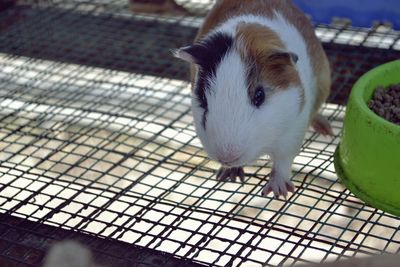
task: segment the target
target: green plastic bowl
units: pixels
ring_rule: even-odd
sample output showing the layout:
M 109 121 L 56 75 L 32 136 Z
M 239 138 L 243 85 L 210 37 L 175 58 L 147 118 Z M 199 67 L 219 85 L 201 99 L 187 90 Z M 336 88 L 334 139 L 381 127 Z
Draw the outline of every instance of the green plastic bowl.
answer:
M 334 161 L 336 171 L 339 178 L 346 187 L 356 196 L 368 204 L 372 206 L 396 215 L 400 217 L 400 126 L 385 120 L 377 115 L 367 107 L 367 103 L 371 98 L 376 87 L 381 85 L 386 87 L 392 84 L 400 83 L 400 59 L 377 67 L 365 74 L 357 81 L 352 90 L 348 103 L 343 127 L 341 143 L 336 149 Z

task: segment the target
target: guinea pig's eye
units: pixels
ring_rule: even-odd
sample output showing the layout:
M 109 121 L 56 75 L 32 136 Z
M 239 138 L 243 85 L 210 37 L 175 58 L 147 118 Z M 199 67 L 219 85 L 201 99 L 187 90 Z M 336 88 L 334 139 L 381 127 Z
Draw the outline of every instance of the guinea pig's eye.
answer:
M 256 105 L 254 106 L 259 107 L 264 103 L 265 99 L 265 94 L 264 90 L 262 86 L 258 86 L 255 91 L 252 101 L 253 105 Z

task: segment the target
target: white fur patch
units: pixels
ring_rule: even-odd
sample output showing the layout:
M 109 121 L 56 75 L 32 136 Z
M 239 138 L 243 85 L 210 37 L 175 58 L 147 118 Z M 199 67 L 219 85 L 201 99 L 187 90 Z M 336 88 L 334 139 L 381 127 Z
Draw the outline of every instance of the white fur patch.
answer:
M 204 111 L 198 107 L 197 101 L 193 99 L 193 112 L 198 135 L 201 140 L 206 151 L 212 159 L 217 159 L 219 153 L 226 151 L 234 152 L 241 157 L 235 164 L 239 166 L 250 163 L 265 154 L 275 155 L 282 154 L 295 155 L 300 147 L 308 122 L 311 106 L 314 101 L 315 83 L 305 41 L 295 27 L 287 22 L 278 12 L 274 19 L 259 16 L 247 15 L 232 18 L 213 31 L 217 31 L 227 33 L 234 37 L 237 25 L 242 22 L 255 23 L 269 27 L 278 34 L 288 51 L 296 53 L 300 58 L 296 64 L 305 93 L 305 104 L 303 110 L 299 115 L 299 102 L 301 89 L 295 87 L 277 91 L 266 99 L 264 104 L 258 108 L 252 105 L 249 99 L 246 81 L 246 67 L 237 51 L 233 49 L 222 60 L 216 70 L 216 74 L 210 82 L 210 89 L 207 93 L 208 111 L 206 118 L 206 130 L 201 126 L 201 118 Z

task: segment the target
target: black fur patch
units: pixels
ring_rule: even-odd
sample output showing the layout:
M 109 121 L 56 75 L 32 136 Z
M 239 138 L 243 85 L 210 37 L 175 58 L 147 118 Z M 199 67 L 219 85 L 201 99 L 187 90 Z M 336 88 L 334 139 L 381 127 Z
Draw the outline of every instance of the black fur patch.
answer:
M 206 120 L 206 116 L 208 111 L 208 107 L 206 95 L 206 91 L 209 90 L 209 84 L 208 80 L 214 76 L 215 76 L 217 66 L 221 61 L 224 56 L 230 51 L 233 45 L 233 41 L 232 37 L 226 34 L 222 33 L 216 33 L 185 49 L 185 52 L 189 53 L 194 59 L 196 64 L 199 66 L 199 71 L 194 92 L 200 104 L 200 107 L 204 109 L 203 121 L 203 125 L 205 128 Z

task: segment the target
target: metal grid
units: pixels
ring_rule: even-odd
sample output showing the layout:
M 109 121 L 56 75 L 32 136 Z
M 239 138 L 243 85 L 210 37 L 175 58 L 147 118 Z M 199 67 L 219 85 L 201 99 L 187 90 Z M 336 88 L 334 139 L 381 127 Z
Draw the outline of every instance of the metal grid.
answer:
M 202 266 L 189 261 L 179 259 L 170 254 L 160 252 L 128 244 L 120 241 L 109 239 L 102 239 L 92 235 L 84 234 L 33 222 L 12 216 L 0 215 L 0 248 L 1 254 L 6 255 L 0 257 L 0 266 L 5 267 L 14 267 L 43 266 L 40 264 L 44 256 L 46 251 L 55 240 L 68 239 L 76 240 L 90 246 L 96 262 L 101 262 L 103 266 L 138 267 L 149 267 L 162 266 L 167 267 L 186 266 L 191 267 Z
M 208 160 L 196 137 L 190 112 L 190 95 L 187 66 L 170 57 L 170 49 L 190 43 L 201 20 L 201 15 L 210 6 L 208 1 L 180 1 L 195 13 L 201 10 L 198 16 L 166 17 L 132 14 L 124 1 L 71 1 L 40 1 L 33 5 L 21 4 L 0 13 L 0 208 L 3 218 L 19 217 L 29 221 L 124 242 L 156 251 L 163 251 L 194 262 L 222 266 L 292 265 L 303 262 L 320 262 L 384 252 L 398 253 L 400 249 L 400 219 L 365 205 L 337 182 L 333 166 L 333 153 L 338 141 L 345 109 L 344 104 L 352 84 L 362 73 L 377 65 L 400 57 L 400 33 L 386 29 L 365 30 L 352 28 L 347 25 L 317 26 L 317 34 L 323 40 L 334 70 L 334 85 L 329 104 L 324 106 L 323 113 L 331 121 L 335 134 L 334 138 L 325 138 L 309 130 L 299 156 L 295 158 L 293 177 L 297 190 L 287 201 L 261 197 L 262 186 L 266 183 L 271 164 L 268 158 L 263 158 L 251 166 L 245 167 L 245 184 L 217 182 L 214 174 L 219 165 Z M 9 249 L 0 249 L 0 258 L 15 259 Z M 21 242 L 0 234 L 0 244 Z M 38 264 L 20 260 L 30 267 Z M 129 254 L 117 256 L 130 260 Z M 3 222 L 3 230 L 12 226 Z M 40 226 L 30 228 L 33 234 Z

